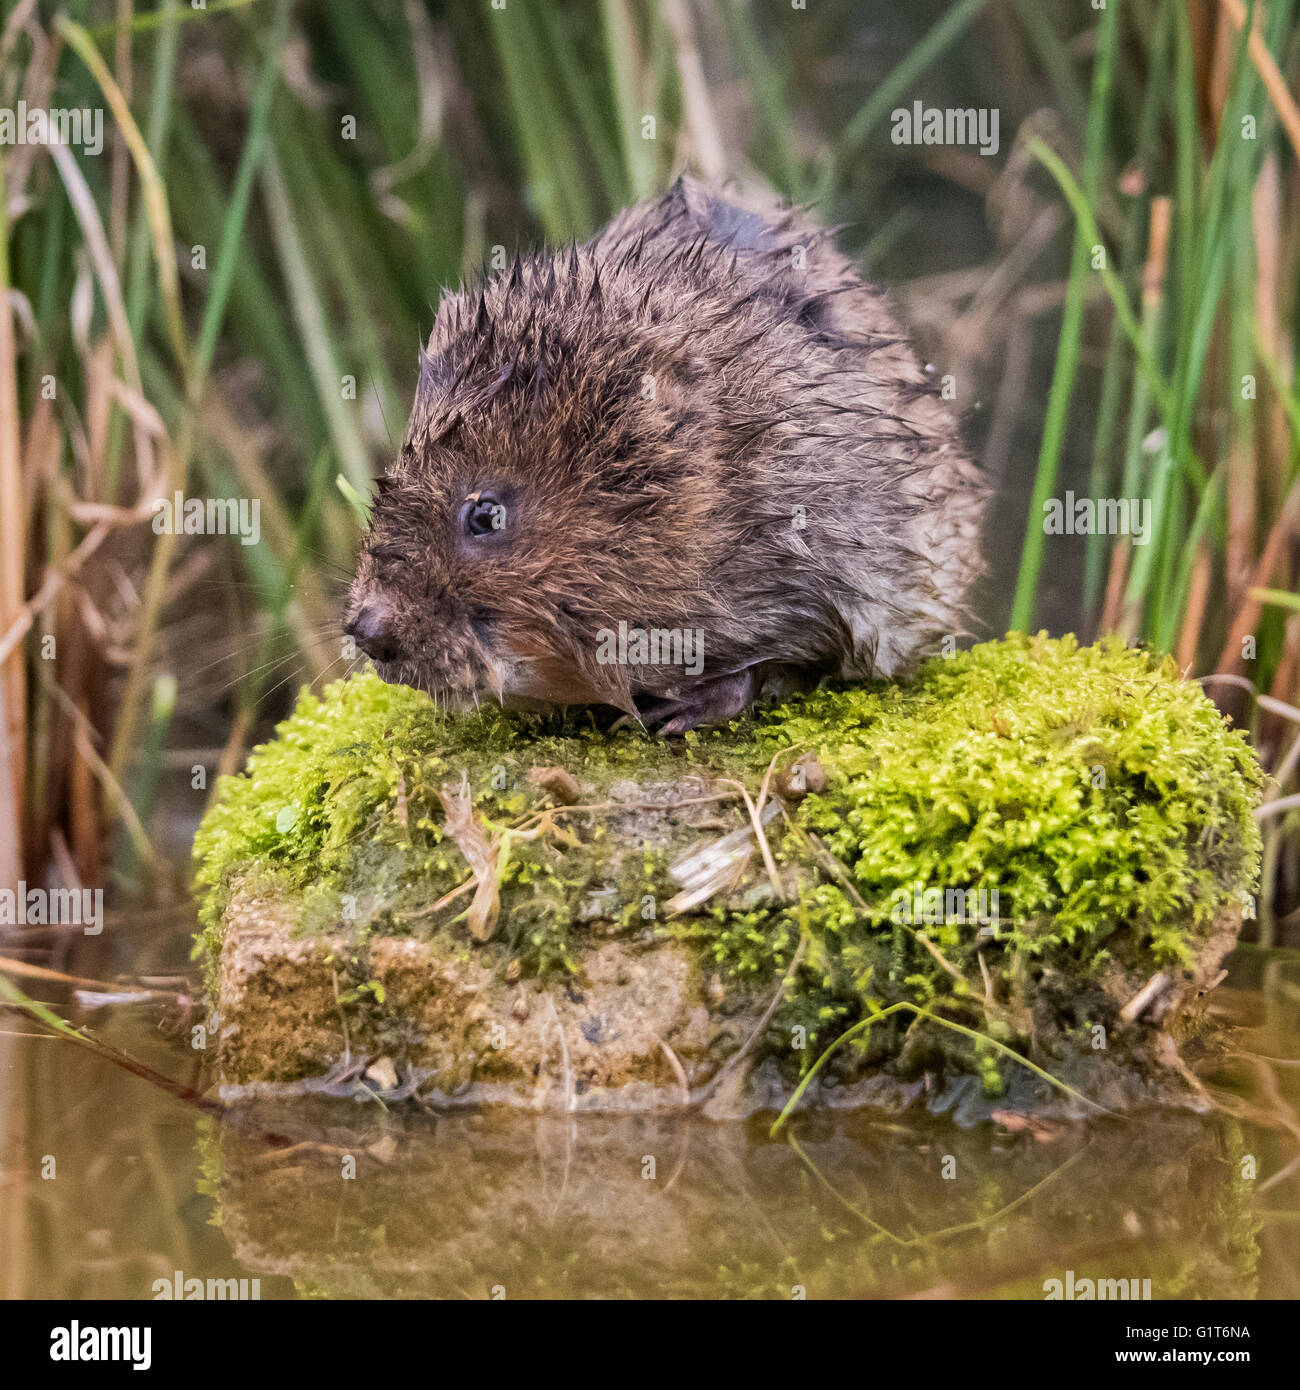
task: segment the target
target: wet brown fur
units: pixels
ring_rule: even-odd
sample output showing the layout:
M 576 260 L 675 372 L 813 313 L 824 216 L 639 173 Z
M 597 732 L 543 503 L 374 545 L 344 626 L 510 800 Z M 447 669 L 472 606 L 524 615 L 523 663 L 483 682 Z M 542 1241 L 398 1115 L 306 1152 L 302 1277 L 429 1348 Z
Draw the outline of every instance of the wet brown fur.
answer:
M 379 601 L 391 617 L 401 656 L 377 664 L 382 675 L 462 699 L 480 695 L 647 709 L 674 731 L 734 713 L 763 689 L 835 676 L 903 675 L 941 637 L 962 632 L 964 596 L 978 568 L 978 526 L 983 490 L 948 415 L 877 290 L 863 284 L 825 230 L 762 195 L 713 194 L 686 178 L 664 197 L 624 212 L 586 245 L 518 257 L 508 271 L 443 298 L 423 360 L 409 434 L 396 465 L 380 483 L 348 613 Z M 703 631 L 704 669 L 601 664 L 599 633 L 628 628 Z M 489 490 L 506 505 L 502 533 L 469 539 L 457 523 L 464 498 Z

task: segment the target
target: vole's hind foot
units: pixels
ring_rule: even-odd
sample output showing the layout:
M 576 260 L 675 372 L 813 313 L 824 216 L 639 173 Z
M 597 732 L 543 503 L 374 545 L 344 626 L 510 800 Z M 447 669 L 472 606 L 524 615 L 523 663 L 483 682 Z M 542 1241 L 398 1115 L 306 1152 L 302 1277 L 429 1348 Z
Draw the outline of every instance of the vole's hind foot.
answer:
M 748 669 L 698 684 L 681 697 L 660 700 L 639 710 L 641 721 L 648 729 L 658 724 L 654 731 L 658 737 L 669 737 L 682 734 L 696 727 L 722 724 L 738 716 L 750 705 L 756 692 L 757 683 L 752 671 Z

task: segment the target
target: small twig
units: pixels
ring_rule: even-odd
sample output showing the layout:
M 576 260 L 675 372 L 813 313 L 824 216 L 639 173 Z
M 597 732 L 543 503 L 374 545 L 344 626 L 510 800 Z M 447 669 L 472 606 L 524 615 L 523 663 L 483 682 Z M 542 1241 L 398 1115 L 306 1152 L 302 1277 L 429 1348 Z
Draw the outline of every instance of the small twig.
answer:
M 724 783 L 737 787 L 744 800 L 775 896 L 778 902 L 784 900 L 785 894 L 760 815 L 748 790 L 742 783 L 728 779 L 718 779 Z
M 985 987 L 985 1004 L 986 1010 L 993 1005 L 993 984 L 981 950 L 977 950 L 976 955 Z
M 160 995 L 174 997 L 175 991 L 148 990 L 133 984 L 123 984 L 111 985 L 102 981 L 97 981 L 20 961 L 7 956 L 0 956 L 0 971 L 23 977 L 46 980 L 104 992 L 114 992 L 129 991 L 145 997 Z
M 688 1080 L 682 1064 L 673 1049 L 661 1038 L 656 1038 L 658 1045 L 668 1062 L 683 1093 L 683 1103 L 688 1105 L 690 1097 L 690 1089 Z
M 964 984 L 968 983 L 963 974 L 946 959 L 935 945 L 922 931 L 910 927 L 910 924 L 902 923 L 907 929 L 911 930 L 916 940 L 922 944 L 940 966 L 955 979 Z M 985 983 L 988 984 L 988 977 L 985 971 Z M 983 962 L 981 958 L 980 964 L 983 971 Z
M 1256 698 L 1259 706 L 1294 722 L 1300 723 L 1300 707 L 1281 700 L 1273 696 L 1261 693 Z
M 774 755 L 768 766 L 761 784 L 756 804 L 757 811 L 761 814 L 766 802 L 771 782 L 778 760 L 788 753 L 807 745 L 812 740 L 802 740 L 782 748 Z
M 1157 972 L 1120 1011 L 1120 1019 L 1125 1025 L 1132 1024 L 1152 1001 L 1170 982 L 1170 977 L 1163 972 Z
M 341 1024 L 344 1044 L 344 1060 L 350 1062 L 351 1057 L 350 1038 L 346 1015 L 342 1005 L 338 983 L 338 974 L 337 970 L 331 970 L 331 979 L 336 1007 Z
M 1300 1154 L 1298 1154 L 1281 1169 L 1266 1179 L 1260 1182 L 1256 1190 L 1261 1194 L 1276 1185 L 1284 1181 L 1300 1168 Z
M 544 1077 L 545 1049 L 551 1025 L 555 1027 L 559 1039 L 564 1089 L 563 1113 L 569 1113 L 572 1109 L 573 1086 L 571 1066 L 566 1037 L 555 1006 L 553 996 L 547 994 L 546 1000 L 551 1016 L 550 1021 L 544 1026 L 539 1050 L 540 1054 L 539 1070 L 539 1088 Z
M 440 910 L 468 891 L 476 888 L 477 880 L 473 876 L 457 887 L 451 890 L 429 906 L 415 911 L 395 914 L 398 920 L 409 921 L 417 920 Z
M 88 1048 L 99 1056 L 173 1096 L 209 1114 L 218 1115 L 226 1113 L 224 1106 L 201 1095 L 194 1089 L 159 1072 L 103 1040 L 74 1027 L 41 1002 L 29 998 L 0 973 L 0 995 L 12 1005 L 32 1015 L 52 1029 L 55 1035 Z

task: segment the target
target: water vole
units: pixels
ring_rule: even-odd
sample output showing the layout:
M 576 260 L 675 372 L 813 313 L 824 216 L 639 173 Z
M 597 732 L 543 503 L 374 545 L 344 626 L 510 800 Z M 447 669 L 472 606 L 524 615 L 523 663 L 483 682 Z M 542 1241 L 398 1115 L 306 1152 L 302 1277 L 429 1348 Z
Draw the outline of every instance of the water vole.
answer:
M 385 679 L 419 686 L 455 702 L 476 699 L 610 704 L 672 733 L 737 715 L 763 690 L 810 684 L 821 678 L 903 675 L 941 635 L 961 632 L 964 594 L 978 567 L 978 524 L 983 494 L 976 471 L 879 292 L 863 283 L 823 229 L 760 195 L 715 194 L 684 178 L 666 196 L 623 212 L 585 246 L 518 257 L 508 272 L 443 297 L 422 363 L 408 437 L 394 468 L 378 482 L 369 531 L 350 595 L 346 628 Z

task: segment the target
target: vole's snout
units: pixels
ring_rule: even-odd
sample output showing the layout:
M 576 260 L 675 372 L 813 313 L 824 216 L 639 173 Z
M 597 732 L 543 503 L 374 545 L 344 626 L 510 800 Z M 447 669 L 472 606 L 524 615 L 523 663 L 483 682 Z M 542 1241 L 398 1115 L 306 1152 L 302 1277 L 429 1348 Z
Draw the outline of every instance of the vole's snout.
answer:
M 371 598 L 364 603 L 344 628 L 345 633 L 353 638 L 360 650 L 377 662 L 393 662 L 401 656 L 401 649 L 397 638 L 394 614 L 390 605 L 383 598 Z

